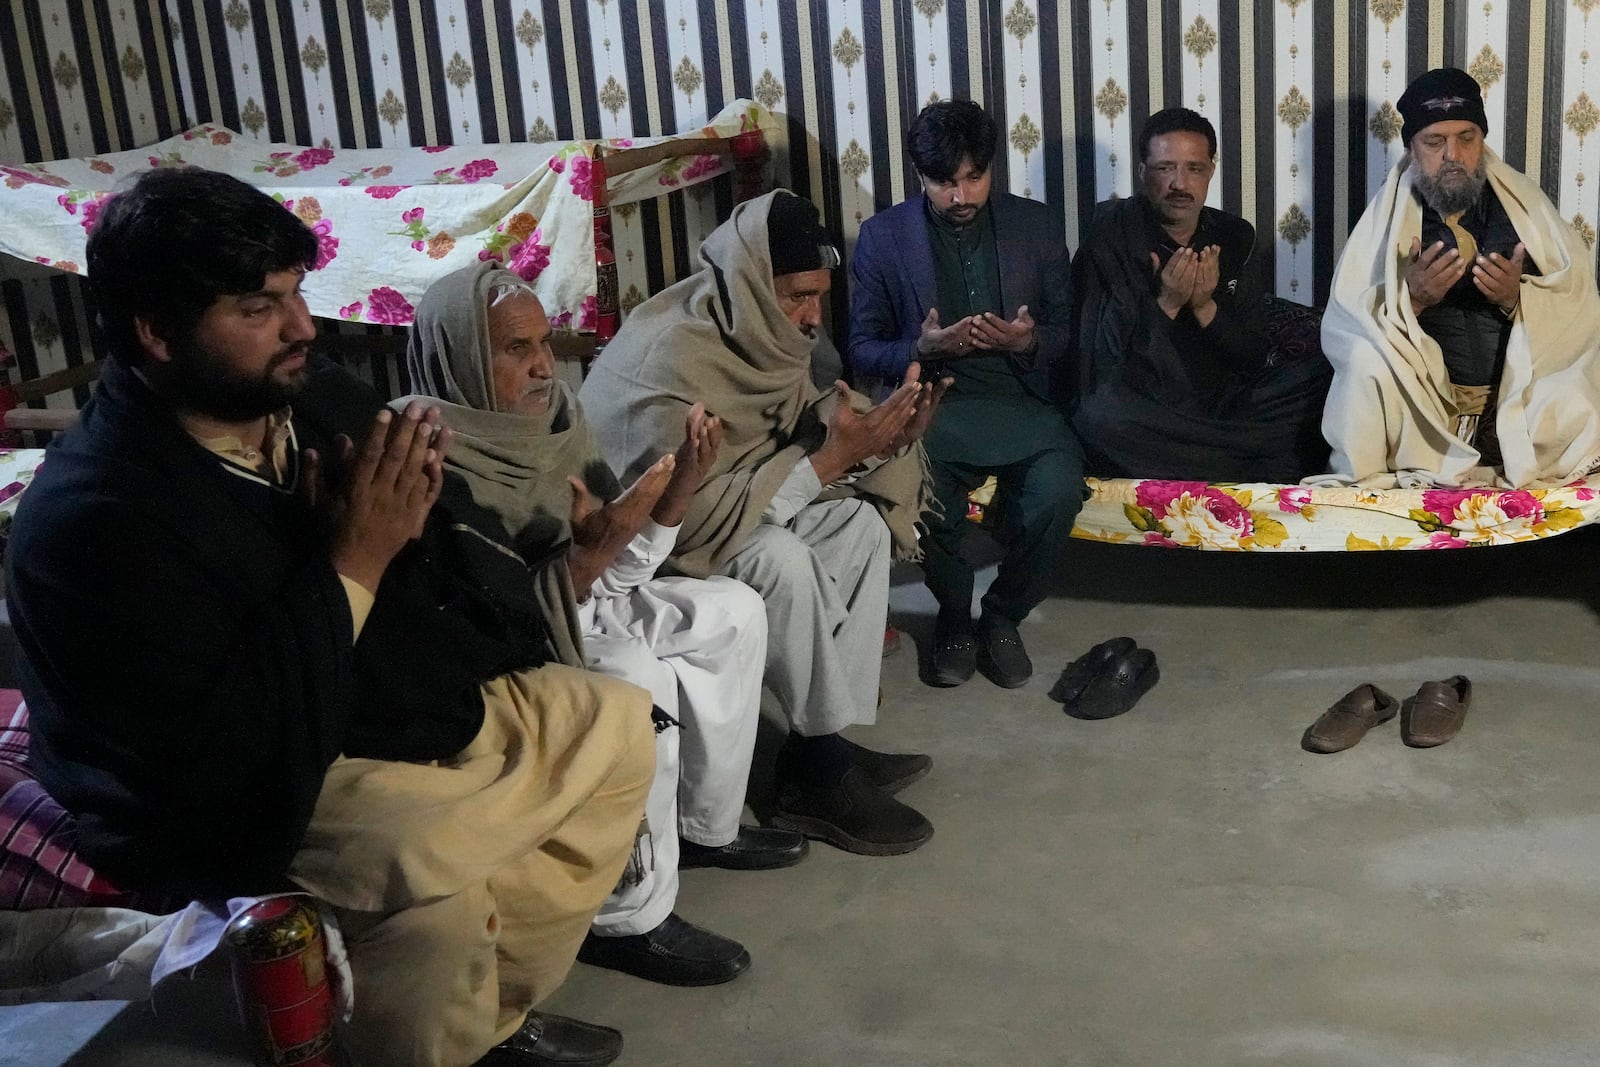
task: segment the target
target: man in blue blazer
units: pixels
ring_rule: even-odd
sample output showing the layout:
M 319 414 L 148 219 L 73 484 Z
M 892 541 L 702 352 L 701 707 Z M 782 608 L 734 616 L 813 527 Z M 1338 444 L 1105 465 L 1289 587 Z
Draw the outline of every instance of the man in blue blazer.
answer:
M 990 189 L 997 123 L 972 101 L 943 101 L 925 107 L 908 131 L 908 146 L 923 192 L 863 223 L 855 251 L 848 355 L 855 374 L 898 379 L 914 359 L 922 362 L 924 374 L 954 380 L 925 439 L 942 514 L 931 517 L 923 564 L 926 582 L 939 604 L 930 680 L 936 686 L 959 686 L 978 669 L 1007 689 L 1025 684 L 1033 670 L 1016 626 L 1043 599 L 1084 496 L 1082 449 L 1051 396 L 1052 367 L 1069 348 L 1069 260 L 1060 219 L 1044 204 Z M 995 580 L 983 596 L 976 626 L 972 618 L 974 567 L 963 557 L 968 492 L 997 475 L 1007 549 Z

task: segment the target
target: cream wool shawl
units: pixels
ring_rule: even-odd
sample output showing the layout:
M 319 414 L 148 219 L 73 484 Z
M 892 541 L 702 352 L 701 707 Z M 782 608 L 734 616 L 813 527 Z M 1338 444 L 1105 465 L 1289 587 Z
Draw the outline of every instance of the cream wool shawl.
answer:
M 1329 305 L 1322 321 L 1322 347 L 1336 371 L 1323 418 L 1323 433 L 1332 446 L 1331 473 L 1306 479 L 1314 484 L 1355 484 L 1378 488 L 1476 484 L 1518 487 L 1545 480 L 1564 481 L 1600 467 L 1600 311 L 1591 252 L 1536 184 L 1484 148 L 1488 179 L 1541 275 L 1523 277 L 1499 388 L 1496 422 L 1505 473 L 1482 465 L 1478 451 L 1454 434 L 1449 380 L 1439 345 L 1423 331 L 1412 309 L 1404 274 L 1412 240 L 1421 234 L 1422 209 L 1414 194 L 1411 170 L 1396 166 L 1350 236 L 1336 268 Z
M 596 360 L 578 394 L 606 459 L 627 480 L 682 441 L 687 412 L 698 401 L 724 422 L 724 440 L 715 464 L 694 498 L 680 530 L 671 565 L 681 573 L 700 578 L 719 571 L 748 538 L 777 491 L 801 459 L 821 447 L 837 392 L 818 393 L 809 378 L 812 341 L 786 319 L 775 294 L 767 236 L 767 214 L 775 193 L 736 206 L 730 218 L 707 237 L 700 250 L 702 269 L 639 305 Z M 916 523 L 931 500 L 925 454 L 919 441 L 848 485 L 827 488 L 821 499 L 855 495 L 873 502 L 891 530 L 898 559 L 917 558 Z
M 489 365 L 488 299 L 499 284 L 524 285 L 519 277 L 490 263 L 459 270 L 434 283 L 419 302 L 407 349 L 408 371 L 417 394 L 391 402 L 397 412 L 416 399 L 441 408 L 441 423 L 455 431 L 445 466 L 465 482 L 475 503 L 500 519 L 506 536 L 490 538 L 498 546 L 528 559 L 541 559 L 570 538 L 571 489 L 566 479 L 578 475 L 600 499 L 610 500 L 619 492 L 569 388 L 558 380 L 550 409 L 541 417 L 498 412 Z M 537 602 L 550 622 L 560 662 L 585 667 L 575 596 L 563 553 L 533 574 Z M 471 531 L 487 537 L 490 531 Z

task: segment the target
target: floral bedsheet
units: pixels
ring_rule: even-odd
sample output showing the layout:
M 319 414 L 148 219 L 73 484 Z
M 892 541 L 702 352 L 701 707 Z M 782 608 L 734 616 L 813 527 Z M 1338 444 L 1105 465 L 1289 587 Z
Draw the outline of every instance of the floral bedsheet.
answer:
M 1341 551 L 1448 549 L 1526 542 L 1548 537 L 1600 519 L 1600 480 L 1536 486 L 1519 490 L 1435 488 L 1378 491 L 1353 487 L 1330 488 L 1265 484 L 1209 485 L 1202 482 L 1090 479 L 1091 497 L 1080 514 L 1072 536 L 1101 541 L 1218 550 Z
M 263 189 L 309 225 L 319 240 L 317 271 L 306 280 L 305 297 L 314 315 L 377 324 L 408 325 L 421 295 L 436 278 L 479 260 L 496 260 L 533 283 L 556 327 L 592 328 L 597 300 L 590 168 L 596 146 L 639 147 L 674 138 L 349 150 L 262 142 L 217 126 L 203 125 L 144 149 L 37 164 L 0 166 L 0 252 L 74 273 L 83 271 L 85 239 L 102 203 L 137 172 L 157 167 L 191 165 L 228 172 Z M 725 157 L 709 154 L 669 159 L 607 182 L 611 204 L 640 200 L 709 180 L 730 167 Z M 699 131 L 674 136 L 720 137 L 776 126 L 772 114 L 754 102 L 734 101 Z
M 12 448 L 0 447 L 0 537 L 8 529 L 22 495 L 44 458 L 46 450 L 35 448 Z
M 1482 488 L 1371 489 L 1267 484 L 1209 484 L 1199 481 L 1111 479 L 1087 479 L 1091 495 L 1078 516 L 1072 537 L 1111 543 L 1228 551 L 1349 551 L 1451 549 L 1519 543 L 1541 539 L 1600 520 L 1600 481 L 1599 477 L 1562 484 L 1539 485 L 1513 490 Z M 973 494 L 973 518 L 992 502 L 993 480 Z

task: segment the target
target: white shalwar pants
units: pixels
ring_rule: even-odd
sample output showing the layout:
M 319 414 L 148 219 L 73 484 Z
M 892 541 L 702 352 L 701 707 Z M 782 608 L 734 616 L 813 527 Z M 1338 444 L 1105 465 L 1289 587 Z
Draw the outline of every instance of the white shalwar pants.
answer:
M 657 767 L 645 810 L 650 836 L 638 842 L 638 859 L 597 914 L 592 930 L 607 937 L 640 934 L 655 929 L 673 910 L 678 892 L 679 833 L 699 844 L 715 847 L 731 842 L 738 832 L 756 734 L 768 629 L 765 605 L 752 589 L 732 579 L 653 578 L 608 596 L 602 586 L 619 577 L 620 563 L 596 584 L 591 624 L 585 610 L 584 650 L 591 669 L 648 689 L 656 706 L 682 724 L 657 733 Z
M 761 523 L 721 572 L 754 587 L 765 603 L 772 630 L 767 649 L 766 679 L 794 731 L 803 736 L 819 736 L 875 722 L 890 579 L 891 534 L 875 507 L 859 498 L 806 504 L 786 525 Z

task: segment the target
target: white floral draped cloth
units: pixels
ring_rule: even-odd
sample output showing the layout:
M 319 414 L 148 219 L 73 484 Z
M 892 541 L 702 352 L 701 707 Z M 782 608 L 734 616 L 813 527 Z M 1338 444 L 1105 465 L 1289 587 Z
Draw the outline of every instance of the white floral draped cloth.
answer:
M 142 170 L 189 165 L 225 172 L 257 186 L 309 225 L 319 240 L 317 270 L 305 283 L 306 300 L 314 315 L 382 325 L 409 325 L 416 301 L 434 280 L 475 261 L 496 260 L 531 282 L 557 328 L 592 329 L 595 317 L 596 281 L 591 172 L 596 148 L 644 147 L 670 138 L 352 150 L 268 143 L 207 124 L 141 150 L 44 163 L 0 165 L 0 252 L 73 273 L 83 272 L 85 238 L 103 202 Z M 712 179 L 732 166 L 727 157 L 709 153 L 671 158 L 608 181 L 608 202 L 615 204 L 641 200 Z M 716 138 L 776 126 L 771 113 L 749 100 L 733 102 L 699 130 L 676 136 Z
M 1078 516 L 1073 536 L 1103 542 L 1228 551 L 1344 551 L 1448 549 L 1520 543 L 1548 537 L 1600 520 L 1600 478 L 1514 489 L 1476 488 L 1383 489 L 1266 484 L 1208 484 L 1201 481 L 1089 479 L 1091 496 Z
M 1220 551 L 1361 551 L 1451 549 L 1521 543 L 1546 538 L 1600 520 L 1600 476 L 1561 484 L 1537 485 L 1522 489 L 1470 488 L 1383 489 L 1270 484 L 1224 484 L 1162 479 L 1086 479 L 1091 494 L 1077 517 L 1072 537 L 1109 543 Z M 980 522 L 991 505 L 997 484 L 991 479 L 970 495 L 969 518 Z

